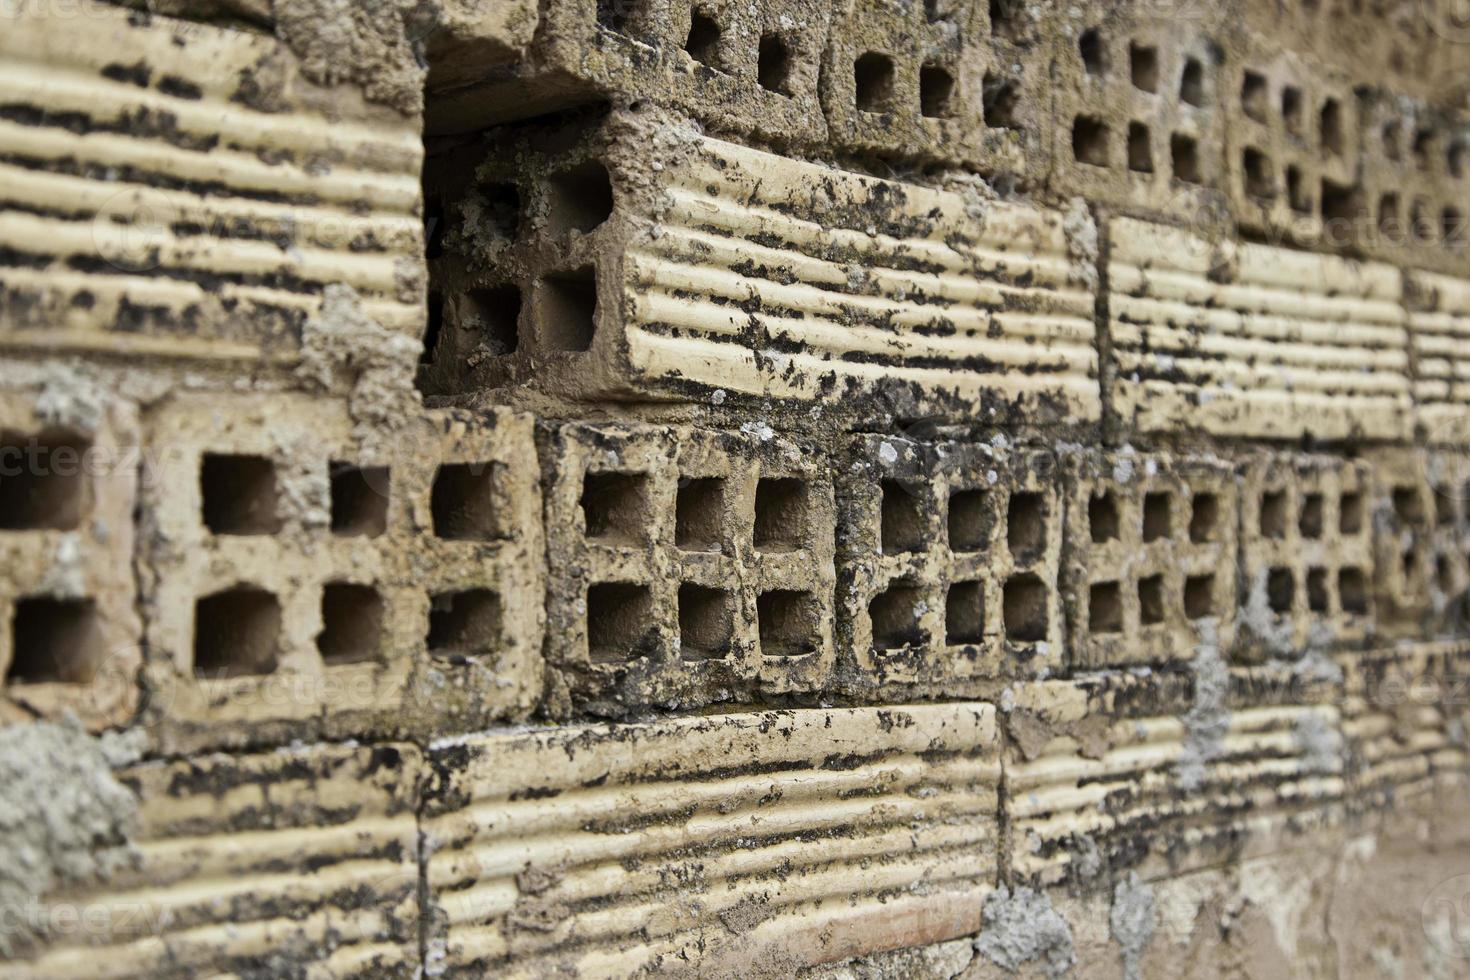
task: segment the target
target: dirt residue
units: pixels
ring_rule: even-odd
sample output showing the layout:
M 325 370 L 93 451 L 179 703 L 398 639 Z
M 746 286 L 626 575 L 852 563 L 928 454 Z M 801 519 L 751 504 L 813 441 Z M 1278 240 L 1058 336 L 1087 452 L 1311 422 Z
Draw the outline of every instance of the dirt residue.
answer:
M 1013 972 L 1026 963 L 1040 960 L 1049 977 L 1056 978 L 1068 974 L 1075 962 L 1073 936 L 1067 921 L 1055 910 L 1046 894 L 1024 887 L 1017 888 L 1013 893 L 1004 886 L 987 896 L 983 911 L 983 929 L 975 941 L 975 949 L 1003 969 Z
M 405 114 L 417 114 L 423 110 L 423 92 L 426 70 L 420 50 L 437 23 L 437 6 L 422 0 L 274 0 L 273 9 L 276 35 L 300 57 L 302 74 L 324 87 L 349 82 L 359 85 L 369 100 L 390 106 Z
M 48 917 L 39 903 L 56 888 L 104 879 L 135 859 L 129 843 L 136 824 L 138 804 L 135 796 L 114 777 L 113 766 L 133 761 L 137 751 L 131 740 L 114 737 L 99 739 L 89 736 L 73 718 L 62 724 L 39 722 L 0 728 L 0 907 L 9 912 L 0 923 L 0 954 L 11 956 L 34 940 L 43 939 Z

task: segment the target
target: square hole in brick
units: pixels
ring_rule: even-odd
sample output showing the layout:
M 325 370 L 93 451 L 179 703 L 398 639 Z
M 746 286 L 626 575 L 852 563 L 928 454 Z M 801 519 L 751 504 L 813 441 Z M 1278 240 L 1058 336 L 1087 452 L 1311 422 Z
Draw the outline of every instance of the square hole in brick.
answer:
M 1324 614 L 1329 611 L 1330 600 L 1328 574 L 1326 569 L 1319 567 L 1309 568 L 1307 575 L 1307 590 L 1309 611 L 1318 614 Z
M 1295 165 L 1289 165 L 1286 170 L 1286 185 L 1288 201 L 1291 208 L 1298 213 L 1311 214 L 1313 203 L 1302 176 L 1301 170 Z
M 946 596 L 946 643 L 951 646 L 982 643 L 984 637 L 984 584 L 977 581 L 951 583 Z
M 443 539 L 456 540 L 489 540 L 505 536 L 507 530 L 502 521 L 508 505 L 503 488 L 505 468 L 502 464 L 487 462 L 441 464 L 436 471 L 431 492 L 431 512 L 436 536 Z
M 322 628 L 316 640 L 323 662 L 330 666 L 378 661 L 381 655 L 383 616 L 383 601 L 377 590 L 371 586 L 344 582 L 333 582 L 324 586 L 321 603 Z
M 199 677 L 220 678 L 269 674 L 277 665 L 281 619 L 281 608 L 277 596 L 253 586 L 238 586 L 208 595 L 196 601 L 194 631 L 194 670 Z
M 1111 634 L 1121 632 L 1123 623 L 1123 613 L 1121 589 L 1118 581 L 1094 583 L 1089 590 L 1088 621 L 1089 631 L 1094 634 Z
M 45 432 L 29 437 L 4 431 L 0 436 L 0 530 L 67 530 L 79 527 L 91 506 L 91 495 L 83 460 L 92 445 L 89 440 L 63 432 Z
M 881 514 L 880 529 L 882 550 L 884 554 L 896 554 L 924 550 L 926 522 L 919 489 L 896 480 L 882 480 L 881 485 Z
M 519 320 L 522 307 L 521 290 L 514 284 L 505 284 L 468 291 L 459 301 L 459 328 L 470 335 L 472 347 L 483 345 L 492 355 L 501 356 L 516 352 L 519 345 Z
M 754 545 L 759 551 L 778 552 L 800 550 L 804 545 L 807 531 L 808 487 L 804 481 L 794 478 L 762 478 L 757 482 L 753 535 Z
M 1400 486 L 1393 489 L 1392 494 L 1392 504 L 1394 513 L 1401 527 L 1410 527 L 1423 525 L 1425 516 L 1421 498 L 1416 488 L 1412 486 Z
M 920 623 L 921 609 L 925 599 L 922 590 L 912 582 L 892 582 L 888 588 L 870 601 L 868 609 L 872 630 L 873 647 L 878 650 L 890 650 L 922 645 L 928 640 Z
M 598 161 L 593 160 L 550 176 L 547 183 L 547 231 L 555 236 L 573 231 L 587 233 L 598 227 L 610 217 L 614 206 L 614 197 L 611 179 L 605 165 Z
M 1020 106 L 1019 87 L 1015 81 L 988 71 L 984 77 L 982 87 L 982 107 L 985 126 L 992 128 L 1015 129 L 1021 128 L 1018 110 Z
M 1339 532 L 1346 535 L 1355 535 L 1361 532 L 1363 525 L 1363 499 L 1361 494 L 1357 492 L 1346 492 L 1340 497 L 1339 508 Z
M 1086 74 L 1094 76 L 1102 76 L 1106 71 L 1106 51 L 1102 36 L 1098 29 L 1092 28 L 1083 32 L 1079 39 L 1078 46 L 1079 54 Z
M 1324 529 L 1324 522 L 1325 504 L 1323 494 L 1315 492 L 1304 494 L 1302 499 L 1299 517 L 1299 529 L 1302 537 L 1308 539 L 1321 539 Z
M 1279 614 L 1291 613 L 1295 594 L 1295 580 L 1292 571 L 1288 568 L 1277 567 L 1270 570 L 1267 579 L 1267 598 L 1270 609 Z
M 1378 203 L 1378 228 L 1381 234 L 1391 243 L 1397 243 L 1402 240 L 1404 233 L 1404 227 L 1399 196 L 1395 193 L 1390 192 L 1382 194 Z
M 854 61 L 854 77 L 856 108 L 861 111 L 876 113 L 890 111 L 895 100 L 895 67 L 892 58 L 885 54 L 874 52 L 867 52 Z
M 21 599 L 15 605 L 12 626 L 12 660 L 5 680 L 10 685 L 45 683 L 85 684 L 92 680 L 105 655 L 105 650 L 94 602 L 89 599 L 66 599 L 37 597 Z
M 1007 538 L 1009 550 L 1017 561 L 1034 560 L 1045 549 L 1047 510 L 1044 494 L 1036 492 L 1018 492 L 1011 495 L 1007 512 Z
M 712 12 L 696 7 L 691 10 L 689 31 L 686 39 L 685 50 L 693 60 L 713 70 L 719 70 L 719 43 L 722 31 Z
M 1116 496 L 1110 491 L 1092 495 L 1089 500 L 1088 511 L 1089 534 L 1092 542 L 1099 544 L 1119 539 L 1120 533 L 1120 517 Z
M 723 590 L 686 583 L 680 586 L 678 594 L 678 609 L 681 657 L 689 661 L 716 659 L 728 656 L 733 638 L 733 619 L 731 594 Z
M 1339 184 L 1325 177 L 1320 184 L 1321 215 L 1326 224 L 1324 231 L 1328 244 L 1335 245 L 1351 244 L 1357 235 L 1359 218 L 1366 213 L 1361 189 L 1355 186 Z
M 1263 493 L 1260 500 L 1259 519 L 1260 534 L 1265 538 L 1277 540 L 1285 539 L 1288 522 L 1288 498 L 1285 490 L 1276 490 Z
M 1186 615 L 1189 620 L 1199 620 L 1215 614 L 1215 574 L 1206 574 L 1187 577 L 1185 583 L 1184 602 Z
M 821 610 L 816 597 L 808 592 L 785 590 L 773 590 L 761 594 L 757 601 L 760 643 L 763 657 L 785 657 L 805 655 L 817 650 L 820 642 Z
M 1455 576 L 1452 563 L 1447 555 L 1441 554 L 1435 558 L 1435 576 L 1437 589 L 1447 598 L 1453 598 L 1455 593 Z
M 1154 173 L 1150 133 L 1147 125 L 1137 122 L 1130 122 L 1128 132 L 1128 165 L 1130 171 L 1142 173 Z
M 1130 43 L 1130 73 L 1133 86 L 1142 91 L 1156 94 L 1159 84 L 1159 60 L 1157 47 Z
M 1242 155 L 1242 167 L 1246 192 L 1251 196 L 1263 201 L 1268 201 L 1276 197 L 1276 184 L 1271 161 L 1264 153 L 1254 148 L 1246 148 Z
M 1347 567 L 1339 570 L 1338 581 L 1339 600 L 1343 612 L 1355 615 L 1366 615 L 1369 610 L 1369 597 L 1366 577 L 1363 571 L 1357 568 Z
M 1006 583 L 1003 596 L 1003 618 L 1006 635 L 1009 640 L 1020 643 L 1034 643 L 1046 639 L 1048 632 L 1048 588 L 1040 578 L 1031 574 L 1011 576 Z
M 920 103 L 922 116 L 933 118 L 945 118 L 953 115 L 953 107 L 956 87 L 954 77 L 948 68 L 933 63 L 922 66 L 920 73 Z
M 589 267 L 549 275 L 539 281 L 536 307 L 538 331 L 543 345 L 550 350 L 581 352 L 589 350 L 594 338 L 598 306 L 595 270 Z
M 483 218 L 493 236 L 512 241 L 518 234 L 521 212 L 521 199 L 518 187 L 514 183 L 504 182 L 482 184 L 481 193 L 484 205 L 482 212 Z
M 584 475 L 583 490 L 580 502 L 584 516 L 586 537 L 600 544 L 619 546 L 636 546 L 648 541 L 651 522 L 648 475 L 641 473 L 589 472 Z
M 1220 522 L 1220 514 L 1219 499 L 1215 494 L 1206 492 L 1197 492 L 1192 497 L 1189 533 L 1190 540 L 1195 543 L 1206 543 L 1216 539 Z
M 1150 492 L 1145 495 L 1143 503 L 1142 524 L 1142 537 L 1145 544 L 1170 537 L 1172 533 L 1172 498 L 1168 492 Z
M 982 551 L 989 545 L 993 524 L 993 518 L 989 510 L 987 492 L 982 489 L 956 489 L 950 493 L 947 522 L 949 547 L 952 552 L 969 553 Z
M 1180 92 L 1180 98 L 1184 103 L 1197 107 L 1204 107 L 1206 97 L 1205 92 L 1203 63 L 1198 59 L 1193 57 L 1187 57 L 1181 73 Z
M 706 478 L 691 478 L 680 481 L 676 498 L 676 524 L 675 543 L 678 548 L 690 551 L 721 551 L 725 493 L 725 482 L 724 478 Z
M 635 22 L 643 0 L 596 0 L 596 18 L 599 25 L 615 32 L 627 34 Z
M 1319 117 L 1319 129 L 1323 150 L 1333 155 L 1341 155 L 1345 148 L 1345 141 L 1343 111 L 1341 103 L 1336 98 L 1329 98 L 1324 101 Z
M 1241 94 L 1241 106 L 1246 115 L 1258 122 L 1267 122 L 1268 84 L 1264 76 L 1256 72 L 1247 70 L 1243 74 Z
M 1202 183 L 1197 143 L 1193 137 L 1178 132 L 1171 136 L 1170 144 L 1172 173 L 1174 178 L 1183 182 L 1194 184 Z
M 768 33 L 761 37 L 758 47 L 757 78 L 759 84 L 763 89 L 788 97 L 792 95 L 791 86 L 794 64 L 794 60 L 790 48 L 785 40 L 778 35 Z
M 587 593 L 586 622 L 589 657 L 595 663 L 614 663 L 627 661 L 650 654 L 655 637 L 652 594 L 648 586 L 632 583 L 603 583 L 590 586 Z
M 499 595 L 483 587 L 434 594 L 431 598 L 426 646 L 430 654 L 443 657 L 466 656 L 491 652 L 500 645 L 502 615 Z
M 378 536 L 386 531 L 391 478 L 389 467 L 360 467 L 347 462 L 333 461 L 330 465 L 331 531 L 338 536 Z
M 1456 522 L 1454 499 L 1454 490 L 1447 484 L 1439 484 L 1432 488 L 1432 499 L 1434 503 L 1435 519 L 1437 526 L 1444 528 L 1452 527 Z
M 275 464 L 269 459 L 260 456 L 205 454 L 201 462 L 202 517 L 205 525 L 212 533 L 222 535 L 264 535 L 279 532 L 281 525 L 277 512 L 277 481 Z
M 1103 167 L 1108 166 L 1108 127 L 1101 119 L 1089 116 L 1077 116 L 1074 120 L 1072 134 L 1072 146 L 1074 157 L 1078 162 L 1094 166 Z
M 1304 104 L 1301 90 L 1297 87 L 1288 85 L 1283 88 L 1281 96 L 1281 110 L 1283 121 L 1288 132 L 1296 136 L 1304 135 Z
M 1140 625 L 1145 626 L 1157 625 L 1165 622 L 1166 610 L 1164 579 L 1162 575 L 1153 575 L 1141 579 L 1138 584 L 1138 592 L 1140 615 Z

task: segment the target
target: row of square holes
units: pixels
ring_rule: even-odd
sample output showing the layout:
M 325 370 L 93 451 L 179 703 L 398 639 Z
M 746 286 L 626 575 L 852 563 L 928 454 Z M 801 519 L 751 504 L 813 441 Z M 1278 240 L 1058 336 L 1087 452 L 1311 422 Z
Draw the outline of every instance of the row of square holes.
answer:
M 1131 83 L 1136 89 L 1151 94 L 1158 94 L 1161 78 L 1157 47 L 1130 42 L 1129 51 L 1129 75 Z M 1079 38 L 1078 46 L 1085 73 L 1090 76 L 1103 77 L 1108 73 L 1109 65 L 1101 32 L 1096 28 L 1085 31 Z M 1193 56 L 1187 57 L 1180 76 L 1179 96 L 1184 103 L 1197 107 L 1204 107 L 1206 103 L 1203 62 Z
M 1108 146 L 1111 137 L 1109 125 L 1099 117 L 1084 114 L 1074 117 L 1072 133 L 1072 147 L 1075 160 L 1091 166 L 1109 167 Z M 1170 139 L 1171 173 L 1175 179 L 1192 184 L 1202 184 L 1197 139 L 1182 133 L 1173 133 Z M 1127 161 L 1129 170 L 1138 173 L 1153 174 L 1155 170 L 1149 127 L 1144 123 L 1132 121 L 1128 130 Z
M 224 536 L 276 534 L 281 528 L 275 463 L 268 458 L 250 455 L 206 454 L 201 458 L 202 523 L 212 534 Z M 431 513 L 435 536 L 450 540 L 489 540 L 506 536 L 497 504 L 500 463 L 481 462 L 442 464 L 436 470 L 431 491 Z M 386 532 L 391 476 L 388 467 L 361 467 L 334 460 L 330 466 L 330 527 L 333 535 L 345 537 L 376 537 Z
M 652 518 L 647 474 L 616 472 L 586 473 L 584 478 L 580 503 L 584 516 L 586 538 L 602 545 L 633 548 L 646 542 Z M 789 477 L 767 477 L 757 480 L 752 537 L 756 549 L 768 552 L 788 552 L 802 549 L 808 523 L 808 486 L 803 480 Z M 726 492 L 725 479 L 718 477 L 683 478 L 677 488 L 675 515 L 675 546 L 684 551 L 715 552 L 722 550 L 722 519 Z
M 778 33 L 766 32 L 759 39 L 757 53 L 757 81 L 762 88 L 785 96 L 791 96 L 790 81 L 794 69 L 792 49 L 788 41 Z M 714 12 L 696 4 L 691 10 L 689 31 L 683 48 L 692 59 L 713 71 L 723 71 L 719 48 L 723 30 Z M 617 33 L 628 34 L 630 25 L 640 5 L 638 0 L 597 0 L 597 20 L 600 25 Z
M 623 663 L 647 653 L 653 634 L 653 595 L 647 584 L 608 580 L 588 586 L 586 601 L 587 642 L 590 661 L 599 664 Z M 821 606 L 815 594 L 805 590 L 771 589 L 758 593 L 756 610 L 761 654 L 766 659 L 801 657 L 818 649 Z M 711 661 L 728 657 L 734 640 L 734 596 L 731 591 L 682 582 L 677 593 L 677 612 L 680 634 L 680 656 L 685 661 Z

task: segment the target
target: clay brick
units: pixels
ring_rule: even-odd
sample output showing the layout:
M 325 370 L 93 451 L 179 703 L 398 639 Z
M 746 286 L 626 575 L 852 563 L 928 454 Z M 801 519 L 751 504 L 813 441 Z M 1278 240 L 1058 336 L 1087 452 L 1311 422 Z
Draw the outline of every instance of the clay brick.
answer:
M 1406 273 L 1406 293 L 1414 361 L 1416 424 L 1431 444 L 1470 444 L 1470 281 L 1420 272 Z
M 1376 490 L 1367 464 L 1328 457 L 1262 455 L 1244 465 L 1240 516 L 1241 620 L 1237 656 L 1248 660 L 1269 657 L 1292 659 L 1307 650 L 1363 641 L 1372 631 L 1375 620 L 1374 583 L 1376 565 L 1373 510 Z
M 832 668 L 833 508 L 831 478 L 819 457 L 782 438 L 666 426 L 567 424 L 545 428 L 542 438 L 550 569 L 547 656 L 579 706 L 599 714 L 625 714 L 655 703 L 695 704 L 822 689 Z
M 1462 642 L 1405 644 L 1337 657 L 1344 676 L 1343 725 L 1351 789 L 1356 807 L 1366 812 L 1417 805 L 1431 810 L 1437 789 L 1462 781 L 1466 759 L 1461 732 L 1470 694 L 1470 649 Z
M 948 693 L 979 681 L 1043 675 L 1062 665 L 1064 636 L 1058 580 L 1063 504 L 1055 489 L 1055 459 L 1046 455 L 994 447 L 986 443 L 922 443 L 894 437 L 863 435 L 852 438 L 838 483 L 840 506 L 838 587 L 840 682 L 858 692 L 918 690 Z
M 1078 194 L 1107 203 L 1165 211 L 1187 221 L 1223 200 L 1222 162 L 1225 112 L 1221 104 L 1225 69 L 1219 47 L 1207 32 L 1215 18 L 1201 19 L 1202 10 L 1190 10 L 1190 16 L 1158 22 L 1120 9 L 1105 12 L 1101 7 L 1054 36 L 1056 103 L 1051 115 L 1054 162 L 1051 179 L 1057 194 Z
M 18 387 L 0 391 L 0 568 L 0 720 L 16 721 L 37 715 L 57 721 L 70 712 L 94 730 L 119 725 L 132 718 L 138 702 L 137 673 L 141 663 L 132 561 L 134 537 L 132 518 L 140 463 L 138 418 L 135 406 L 119 401 L 108 404 L 96 418 L 55 419 L 47 407 L 60 392 Z
M 1278 670 L 1231 671 L 1229 695 L 1199 721 L 1211 734 L 1191 733 L 1189 718 L 1193 697 L 1187 678 L 1162 672 L 1097 675 L 1086 679 L 1019 684 L 1006 727 L 1025 736 L 1006 751 L 1007 818 L 1011 831 L 1011 871 L 1015 883 L 1046 885 L 1067 881 L 1081 886 L 1131 868 L 1147 878 L 1273 853 L 1344 821 L 1345 769 L 1332 686 Z
M 1470 181 L 1470 164 L 1466 149 L 1470 144 L 1470 127 L 1424 104 L 1387 91 L 1373 90 L 1360 98 L 1363 118 L 1361 158 L 1363 196 L 1362 243 L 1367 254 L 1453 275 L 1462 274 L 1470 251 L 1470 207 L 1466 203 L 1466 188 Z
M 1231 466 L 1211 458 L 1075 454 L 1068 459 L 1066 491 L 1067 509 L 1064 586 L 1071 663 L 1079 667 L 1100 668 L 1188 661 L 1204 634 L 1227 649 L 1233 641 L 1236 623 L 1236 487 Z
M 148 417 L 149 443 L 160 451 L 161 470 L 142 498 L 146 538 L 150 719 L 162 746 L 234 745 L 348 734 L 474 730 L 490 719 L 525 714 L 540 693 L 542 546 L 530 419 L 499 410 L 480 417 L 448 409 L 407 421 L 394 438 L 366 447 L 355 438 L 343 403 L 322 397 L 200 395 L 177 399 Z
M 824 61 L 822 97 L 831 143 L 857 153 L 965 164 L 990 172 L 1039 173 L 1044 82 L 1039 61 L 995 34 L 984 4 L 931 2 L 896 5 L 867 0 L 853 0 L 838 7 Z
M 1412 450 L 1383 449 L 1370 455 L 1375 483 L 1375 532 L 1379 629 L 1392 635 L 1415 638 L 1463 630 L 1460 594 L 1466 587 L 1466 542 L 1463 500 L 1464 485 L 1470 475 L 1463 457 Z
M 1110 225 L 1109 326 L 1116 367 L 1111 401 L 1125 423 L 1145 432 L 1190 430 L 1220 436 L 1338 440 L 1354 437 L 1402 439 L 1410 432 L 1410 391 L 1408 336 L 1398 269 L 1378 263 L 1359 263 L 1253 243 L 1213 242 L 1185 231 L 1119 217 Z
M 25 978 L 182 976 L 223 969 L 242 975 L 278 972 L 283 958 L 309 962 L 321 977 L 376 977 L 412 974 L 419 963 L 417 790 L 423 769 L 420 750 L 404 743 L 355 748 L 324 746 L 284 749 L 261 755 L 205 755 L 186 761 L 141 764 L 119 772 L 118 778 L 139 796 L 139 824 L 130 861 L 119 853 L 118 870 L 106 883 L 77 886 L 46 896 L 33 912 L 46 921 L 85 925 L 62 930 L 36 959 L 8 962 L 5 975 Z
M 600 93 L 617 92 L 629 100 L 650 99 L 681 109 L 713 129 L 798 146 L 817 146 L 827 132 L 817 90 L 822 54 L 826 47 L 832 6 L 821 0 L 743 3 L 726 0 L 558 0 L 544 5 L 536 39 L 519 65 L 484 73 L 477 84 L 446 85 L 430 99 L 426 120 L 430 132 L 469 132 L 503 121 L 557 111 L 569 104 L 591 102 Z
M 267 35 L 171 20 L 134 17 L 119 7 L 88 3 L 66 18 L 49 4 L 21 4 L 0 40 L 0 68 L 17 94 L 0 125 L 0 250 L 0 345 L 13 349 L 56 345 L 115 354 L 184 356 L 236 365 L 287 356 L 299 345 L 301 328 L 326 284 L 350 284 L 363 298 L 365 312 L 390 329 L 418 336 L 423 232 L 417 213 L 422 146 L 416 120 L 365 102 L 354 88 L 329 101 L 288 67 L 295 60 L 282 43 Z
M 425 876 L 434 911 L 433 947 L 442 950 L 444 976 L 482 976 L 512 970 L 534 976 L 555 967 L 600 976 L 693 968 L 711 975 L 739 973 L 739 964 L 777 949 L 791 967 L 963 935 L 980 926 L 980 901 L 994 884 L 999 772 L 995 712 L 990 705 L 955 703 L 940 706 L 777 711 L 479 736 L 438 747 L 444 775 L 427 791 L 424 830 L 435 843 Z
M 1084 243 L 1090 218 L 860 176 L 703 138 L 650 114 L 626 114 L 593 128 L 583 141 L 549 148 L 553 133 L 498 137 L 486 163 L 482 144 L 435 163 L 447 200 L 463 193 L 465 221 L 485 212 L 487 184 L 503 202 L 519 198 L 522 220 L 496 234 L 461 232 L 434 271 L 445 297 L 446 333 L 429 374 L 428 390 L 448 393 L 519 383 L 582 400 L 653 393 L 721 402 L 727 394 L 854 407 L 853 394 L 869 394 L 909 418 L 942 413 L 1032 425 L 1089 423 L 1099 418 L 1091 257 Z M 553 223 L 560 196 L 549 178 L 594 165 L 606 170 L 597 187 L 611 186 L 611 211 L 602 223 L 572 232 Z M 509 286 L 522 298 L 515 351 L 485 339 L 482 319 L 465 317 L 463 298 L 477 290 Z
M 1232 209 L 1243 229 L 1312 247 L 1340 248 L 1355 243 L 1362 204 L 1357 178 L 1359 135 L 1358 104 L 1348 77 L 1297 53 L 1279 51 L 1262 39 L 1252 38 L 1241 61 L 1228 63 L 1219 83 L 1226 130 L 1225 166 Z

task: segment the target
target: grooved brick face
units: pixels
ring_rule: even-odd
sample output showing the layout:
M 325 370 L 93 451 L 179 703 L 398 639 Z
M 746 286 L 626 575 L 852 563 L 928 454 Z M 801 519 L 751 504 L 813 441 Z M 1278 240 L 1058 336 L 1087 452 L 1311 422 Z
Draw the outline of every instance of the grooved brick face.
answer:
M 550 582 L 548 663 L 568 685 L 575 704 L 598 713 L 625 714 L 671 698 L 691 704 L 822 689 L 832 669 L 832 480 L 815 455 L 786 440 L 686 427 L 568 424 L 544 426 L 539 442 L 547 476 Z

